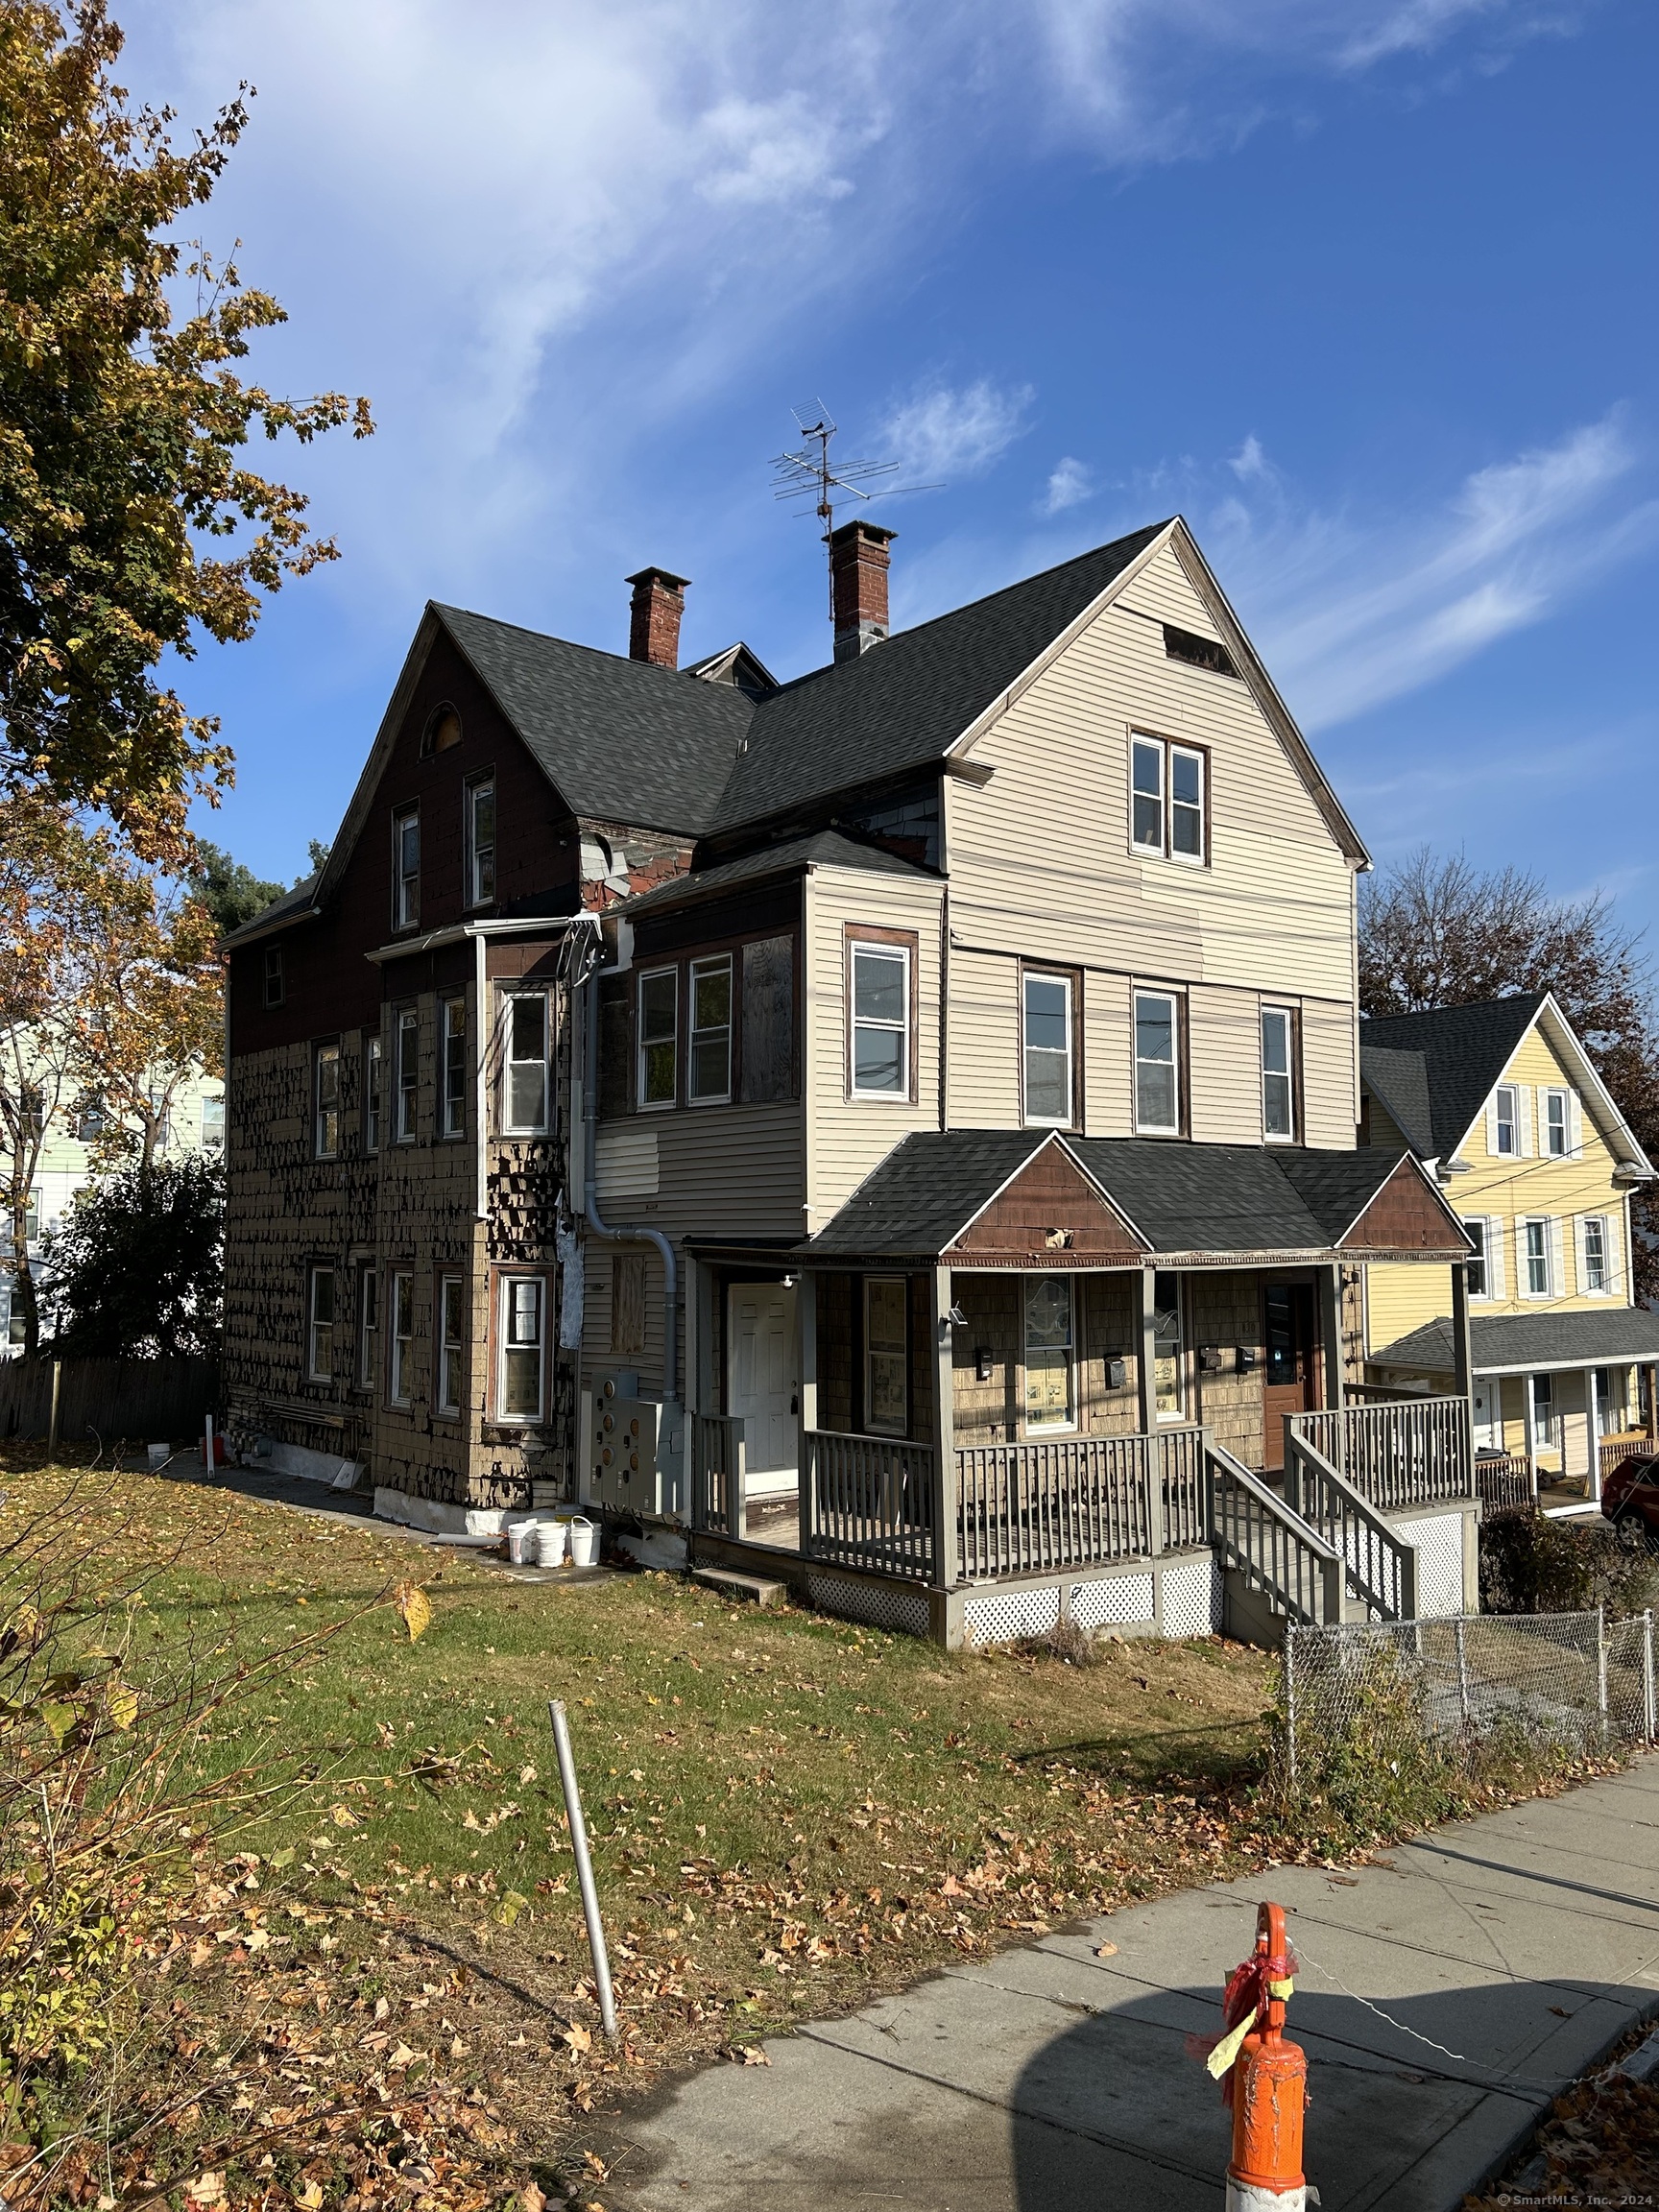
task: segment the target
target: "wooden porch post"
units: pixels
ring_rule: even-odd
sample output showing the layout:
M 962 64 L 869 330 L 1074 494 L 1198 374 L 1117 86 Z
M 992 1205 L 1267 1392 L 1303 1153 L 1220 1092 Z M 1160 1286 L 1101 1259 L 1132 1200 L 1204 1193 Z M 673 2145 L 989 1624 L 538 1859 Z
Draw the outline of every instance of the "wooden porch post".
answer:
M 1522 1376 L 1524 1433 L 1532 1495 L 1536 1500 L 1539 1490 L 1539 1479 L 1537 1459 L 1536 1413 L 1532 1376 L 1528 1373 Z
M 1455 1394 L 1467 1398 L 1471 1396 L 1473 1374 L 1468 1275 L 1467 1266 L 1460 1262 L 1452 1264 L 1452 1329 Z
M 1142 1432 L 1150 1435 L 1157 1433 L 1157 1416 L 1155 1378 L 1155 1278 L 1153 1269 L 1143 1267 L 1140 1272 L 1140 1332 L 1138 1353 L 1139 1421 Z
M 951 1270 L 947 1265 L 933 1268 L 931 1308 L 934 1344 L 933 1443 L 935 1453 L 933 1584 L 941 1589 L 954 1588 L 959 1578 L 958 1486 L 954 1448 L 953 1374 L 953 1334 L 950 1318 L 952 1303 Z
M 1319 1333 L 1322 1354 L 1323 1403 L 1327 1409 L 1340 1409 L 1344 1403 L 1344 1361 L 1341 1324 L 1342 1299 L 1341 1263 L 1333 1263 L 1318 1270 Z
M 797 1473 L 797 1527 L 799 1547 L 805 1551 L 816 1523 L 816 1463 L 808 1438 L 818 1429 L 816 1275 L 803 1270 L 798 1277 L 797 1291 L 799 1409 Z
M 1647 1417 L 1647 1425 L 1649 1440 L 1659 1441 L 1659 1364 L 1650 1364 L 1647 1370 L 1648 1385 Z

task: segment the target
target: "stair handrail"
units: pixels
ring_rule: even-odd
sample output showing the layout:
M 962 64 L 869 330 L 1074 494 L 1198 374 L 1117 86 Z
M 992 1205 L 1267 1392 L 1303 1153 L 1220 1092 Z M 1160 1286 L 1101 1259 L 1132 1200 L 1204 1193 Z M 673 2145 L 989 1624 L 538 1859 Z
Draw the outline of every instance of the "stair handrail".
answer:
M 1212 1502 L 1210 1519 L 1215 1544 L 1242 1572 L 1270 1597 L 1293 1620 L 1305 1625 L 1335 1624 L 1341 1622 L 1345 1582 L 1344 1556 L 1259 1478 L 1224 1448 L 1207 1439 L 1206 1457 L 1213 1488 L 1217 1487 L 1216 1477 L 1244 1494 L 1265 1518 L 1279 1525 L 1288 1547 L 1310 1555 L 1319 1569 L 1320 1605 L 1316 1615 L 1272 1571 L 1266 1559 L 1253 1557 L 1227 1534 L 1220 1512 Z
M 1310 1527 L 1335 1546 L 1344 1560 L 1346 1576 L 1357 1597 L 1383 1620 L 1414 1620 L 1417 1616 L 1417 1555 L 1415 1546 L 1402 1538 L 1346 1477 L 1286 1419 L 1286 1503 Z M 1370 1539 L 1373 1548 L 1393 1563 L 1393 1594 L 1363 1570 L 1341 1538 L 1348 1523 L 1356 1524 Z M 1309 1487 L 1327 1493 L 1310 1511 Z

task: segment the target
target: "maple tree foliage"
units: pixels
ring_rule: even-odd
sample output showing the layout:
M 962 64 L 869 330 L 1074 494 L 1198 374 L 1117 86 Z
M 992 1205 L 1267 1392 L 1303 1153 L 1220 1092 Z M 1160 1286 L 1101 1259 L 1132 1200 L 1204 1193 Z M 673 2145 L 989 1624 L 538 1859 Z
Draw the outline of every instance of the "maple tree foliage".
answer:
M 337 554 L 333 541 L 312 535 L 303 495 L 248 467 L 244 450 L 252 433 L 309 442 L 337 425 L 372 432 L 368 404 L 334 392 L 293 402 L 238 373 L 253 336 L 286 320 L 276 301 L 168 233 L 188 210 L 207 202 L 248 121 L 241 94 L 185 147 L 172 143 L 173 110 L 132 107 L 111 74 L 124 41 L 103 0 L 9 0 L 0 11 L 0 782 L 106 811 L 143 854 L 180 866 L 189 856 L 183 818 L 190 796 L 228 781 L 231 757 L 214 717 L 195 715 L 156 673 L 165 654 L 191 659 L 201 635 L 225 643 L 251 637 L 267 594 Z
M 1575 902 L 1552 901 L 1539 877 L 1512 867 L 1480 871 L 1462 854 L 1441 856 L 1425 848 L 1376 878 L 1361 879 L 1359 936 L 1359 1005 L 1366 1016 L 1388 1016 L 1480 1002 L 1518 993 L 1551 991 L 1647 1155 L 1659 1160 L 1659 1047 L 1649 974 L 1637 936 L 1621 930 L 1608 902 L 1599 895 Z M 1634 1291 L 1640 1304 L 1659 1299 L 1659 1194 L 1649 1183 L 1632 1190 Z

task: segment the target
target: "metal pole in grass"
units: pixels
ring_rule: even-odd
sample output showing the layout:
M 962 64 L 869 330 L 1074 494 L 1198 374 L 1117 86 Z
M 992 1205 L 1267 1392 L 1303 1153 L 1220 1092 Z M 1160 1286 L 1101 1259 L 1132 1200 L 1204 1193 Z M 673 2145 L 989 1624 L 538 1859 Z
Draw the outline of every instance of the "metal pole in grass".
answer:
M 608 2040 L 616 2041 L 618 2032 L 608 1956 L 584 1821 L 565 1704 L 562 1699 L 549 1700 L 549 1709 L 580 1890 L 598 1992 L 603 2031 Z
M 1604 1607 L 1597 1607 L 1598 1702 L 1601 1733 L 1604 1740 L 1608 1732 L 1609 1716 L 1607 1652 Z
M 1659 1733 L 1659 1718 L 1655 1709 L 1655 1690 L 1653 1615 L 1650 1608 L 1643 1616 L 1644 1734 L 1647 1741 L 1653 1742 Z
M 59 1445 L 61 1374 L 61 1360 L 54 1358 L 52 1365 L 47 1457 L 50 1462 L 55 1456 Z
M 1284 1635 L 1283 1670 L 1286 1721 L 1286 1777 L 1288 1786 L 1293 1792 L 1296 1783 L 1296 1718 L 1294 1658 L 1295 1623 L 1287 1619 Z

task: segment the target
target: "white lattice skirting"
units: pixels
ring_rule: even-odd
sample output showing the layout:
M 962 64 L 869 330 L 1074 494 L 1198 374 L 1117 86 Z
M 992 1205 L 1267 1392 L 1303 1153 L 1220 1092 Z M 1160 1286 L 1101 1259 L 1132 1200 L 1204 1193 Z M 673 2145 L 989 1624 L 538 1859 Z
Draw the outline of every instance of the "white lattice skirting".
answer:
M 929 1626 L 929 1602 L 924 1591 L 896 1584 L 867 1582 L 839 1576 L 809 1574 L 805 1579 L 808 1602 L 817 1609 L 834 1616 L 922 1637 L 926 1636 Z
M 1425 1620 L 1463 1614 L 1463 1515 L 1454 1514 L 1393 1523 L 1394 1535 L 1417 1548 L 1417 1616 Z
M 1068 1611 L 1079 1628 L 1090 1630 L 1113 1624 L 1148 1624 L 1156 1616 L 1154 1576 L 1149 1575 L 1116 1576 L 1070 1586 Z
M 1162 1632 L 1166 1638 L 1176 1639 L 1204 1636 L 1219 1630 L 1222 1623 L 1224 1581 L 1219 1564 L 1213 1558 L 1184 1561 L 1166 1570 L 1164 1577 Z
M 976 1645 L 1008 1641 L 1024 1636 L 1044 1634 L 1058 1624 L 1060 1591 L 1057 1584 L 999 1591 L 967 1599 L 963 1607 L 964 1642 Z

